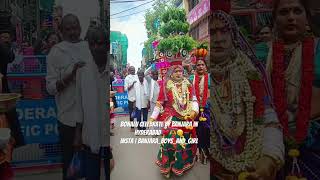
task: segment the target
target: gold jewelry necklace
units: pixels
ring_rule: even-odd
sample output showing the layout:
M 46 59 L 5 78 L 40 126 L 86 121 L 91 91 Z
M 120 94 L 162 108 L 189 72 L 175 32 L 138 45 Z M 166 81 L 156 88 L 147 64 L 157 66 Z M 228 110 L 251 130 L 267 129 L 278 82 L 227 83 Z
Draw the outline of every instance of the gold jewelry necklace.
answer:
M 263 126 L 254 123 L 254 104 L 255 98 L 252 94 L 249 82 L 245 73 L 249 68 L 245 62 L 240 66 L 236 66 L 232 68 L 230 76 L 232 88 L 232 112 L 223 112 L 222 108 L 220 108 L 218 97 L 215 95 L 213 98 L 213 104 L 211 107 L 211 116 L 213 116 L 211 123 L 211 135 L 210 139 L 213 146 L 211 146 L 212 156 L 218 162 L 226 169 L 234 173 L 239 173 L 247 170 L 246 167 L 253 167 L 257 159 L 261 157 L 262 147 L 262 130 Z M 243 151 L 239 155 L 232 151 L 231 153 L 227 151 L 223 148 L 224 143 L 223 137 L 231 137 L 232 133 L 230 132 L 238 131 L 237 134 L 243 134 L 241 129 L 246 130 L 245 135 L 245 142 Z M 226 126 L 226 121 L 229 116 L 229 121 L 236 120 L 231 118 L 236 118 L 240 115 L 238 113 L 243 111 L 238 111 L 237 107 L 241 107 L 242 102 L 244 105 L 245 111 L 245 119 L 243 123 L 236 126 L 235 128 L 242 126 L 242 128 L 238 129 L 233 130 L 232 127 Z M 243 58 L 246 58 L 240 54 L 238 55 L 239 61 L 249 60 Z M 237 97 L 238 92 L 243 92 L 245 96 L 238 100 L 239 94 Z
M 190 93 L 188 87 L 190 84 L 190 82 L 186 79 L 184 79 L 181 83 L 181 93 L 178 92 L 178 89 L 175 83 L 171 80 L 168 81 L 167 86 L 168 90 L 171 90 L 173 97 L 174 102 L 173 103 L 173 107 L 181 116 L 185 117 L 185 116 L 190 114 L 192 109 L 192 105 L 190 102 Z

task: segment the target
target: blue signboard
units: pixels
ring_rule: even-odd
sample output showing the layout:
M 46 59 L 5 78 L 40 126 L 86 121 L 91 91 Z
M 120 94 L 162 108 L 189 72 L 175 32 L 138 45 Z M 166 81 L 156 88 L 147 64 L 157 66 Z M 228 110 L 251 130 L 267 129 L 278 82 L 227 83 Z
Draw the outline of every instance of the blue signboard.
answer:
M 41 100 L 22 100 L 17 102 L 16 110 L 18 114 L 18 117 L 25 140 L 26 144 L 39 143 L 43 143 L 47 144 L 52 143 L 57 143 L 59 139 L 58 137 L 57 114 L 56 107 L 54 99 L 45 99 Z
M 115 95 L 118 107 L 119 107 L 123 108 L 123 112 L 116 113 L 119 114 L 127 114 L 129 112 L 128 109 L 128 96 L 126 92 L 124 93 L 116 93 L 116 95 Z

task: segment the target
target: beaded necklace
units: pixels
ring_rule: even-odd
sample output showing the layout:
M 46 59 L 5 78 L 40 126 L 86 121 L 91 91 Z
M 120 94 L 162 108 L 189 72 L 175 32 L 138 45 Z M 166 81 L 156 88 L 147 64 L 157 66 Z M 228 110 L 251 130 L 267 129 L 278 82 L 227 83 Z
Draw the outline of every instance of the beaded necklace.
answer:
M 173 107 L 177 113 L 178 112 L 182 117 L 189 115 L 192 109 L 192 105 L 190 102 L 190 93 L 188 87 L 190 84 L 190 82 L 186 79 L 185 78 L 182 82 L 178 83 L 171 80 L 170 79 L 167 83 L 167 86 L 168 90 L 171 90 L 173 97 L 174 102 L 173 103 Z M 178 88 L 177 85 L 181 85 L 181 88 Z
M 254 122 L 254 105 L 256 98 L 253 96 L 248 78 L 246 73 L 250 71 L 255 71 L 254 67 L 249 64 L 247 57 L 239 52 L 236 61 L 227 66 L 226 70 L 230 71 L 231 95 L 232 96 L 231 100 L 230 107 L 224 107 L 225 105 L 221 103 L 221 99 L 217 93 L 214 93 L 212 100 L 213 104 L 211 109 L 212 111 L 213 120 L 211 123 L 213 130 L 211 133 L 211 143 L 215 144 L 211 148 L 214 159 L 222 165 L 226 169 L 232 172 L 237 173 L 247 170 L 246 167 L 253 167 L 257 159 L 261 157 L 262 147 L 262 130 L 263 126 Z M 236 154 L 236 142 L 238 139 L 236 136 L 232 137 L 232 131 L 239 137 L 241 134 L 245 135 L 245 143 L 242 152 Z M 227 119 L 231 120 L 230 127 L 224 125 Z M 242 122 L 240 117 L 242 112 L 246 115 Z

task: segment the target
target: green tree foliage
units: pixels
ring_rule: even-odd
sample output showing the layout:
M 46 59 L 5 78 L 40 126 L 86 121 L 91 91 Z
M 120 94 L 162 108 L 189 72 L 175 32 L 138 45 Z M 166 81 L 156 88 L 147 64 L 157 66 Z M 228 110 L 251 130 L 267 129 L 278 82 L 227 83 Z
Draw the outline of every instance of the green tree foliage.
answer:
M 158 46 L 158 50 L 162 52 L 169 51 L 170 51 L 174 54 L 178 52 L 182 49 L 186 49 L 187 51 L 191 51 L 197 44 L 195 40 L 193 40 L 193 38 L 187 35 L 177 35 L 173 36 L 170 36 L 167 38 L 161 40 Z
M 153 8 L 152 9 L 147 11 L 145 15 L 145 26 L 147 30 L 148 34 L 148 40 L 144 42 L 144 47 L 146 50 L 146 59 L 149 60 L 153 58 L 154 57 L 153 52 L 152 46 L 152 42 L 156 40 L 157 39 L 160 23 L 160 19 L 163 12 L 169 5 L 164 2 L 160 0 L 155 0 L 157 1 L 153 4 Z
M 158 50 L 163 52 L 168 51 L 170 51 L 175 54 L 176 53 L 181 49 L 185 49 L 189 51 L 190 51 L 197 45 L 196 41 L 195 41 L 188 35 L 187 34 L 189 30 L 189 25 L 187 22 L 186 16 L 186 12 L 182 9 L 172 7 L 170 8 L 169 8 L 163 13 L 161 17 L 161 21 L 160 34 L 163 38 L 160 42 L 158 48 Z
M 197 46 L 196 41 L 188 35 L 189 28 L 190 28 L 186 18 L 186 13 L 184 9 L 177 8 L 173 6 L 174 2 L 168 3 L 162 2 L 164 1 L 157 0 L 153 6 L 153 9 L 147 12 L 145 16 L 145 24 L 148 34 L 148 40 L 144 44 L 146 51 L 146 56 L 147 60 L 151 60 L 154 56 L 153 52 L 152 43 L 156 40 L 161 40 L 158 46 L 158 50 L 162 52 L 170 51 L 174 54 L 178 52 L 183 49 L 190 51 Z

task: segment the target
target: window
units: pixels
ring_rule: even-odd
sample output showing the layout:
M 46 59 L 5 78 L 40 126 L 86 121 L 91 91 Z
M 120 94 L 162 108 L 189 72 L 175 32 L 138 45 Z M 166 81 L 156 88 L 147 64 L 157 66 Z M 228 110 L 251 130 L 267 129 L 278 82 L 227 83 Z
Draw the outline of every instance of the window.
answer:
M 199 26 L 198 25 L 196 26 L 190 30 L 190 34 L 192 37 L 192 38 L 196 40 L 199 39 Z
M 189 12 L 198 4 L 200 0 L 189 0 Z
M 263 12 L 257 13 L 257 24 L 260 28 L 261 27 L 268 25 L 271 25 L 272 23 L 272 15 L 271 11 L 268 12 L 267 10 L 267 12 Z

